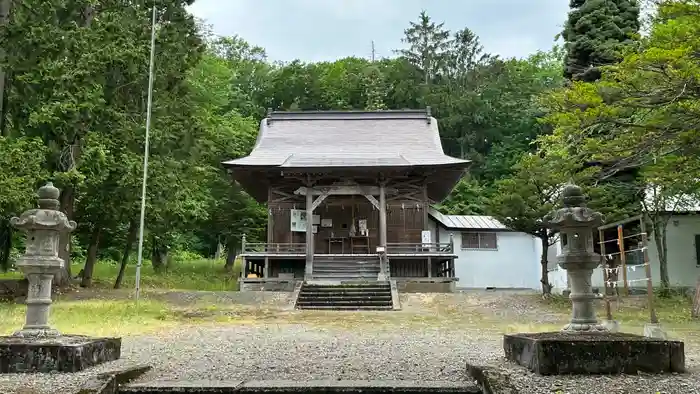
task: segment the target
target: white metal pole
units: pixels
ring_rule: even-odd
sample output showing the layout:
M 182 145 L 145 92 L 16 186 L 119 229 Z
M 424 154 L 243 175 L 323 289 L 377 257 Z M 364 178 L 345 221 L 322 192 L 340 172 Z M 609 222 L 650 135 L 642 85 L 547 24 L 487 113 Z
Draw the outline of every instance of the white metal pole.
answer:
M 156 7 L 154 1 L 152 12 L 151 46 L 150 53 L 147 106 L 145 137 L 142 189 L 139 236 L 138 253 L 135 282 L 135 296 L 137 304 L 140 296 L 140 284 L 141 270 L 143 259 L 143 248 L 145 219 L 146 197 L 146 191 L 148 170 L 149 148 L 149 137 L 151 122 L 152 103 L 154 72 L 155 42 L 156 34 Z

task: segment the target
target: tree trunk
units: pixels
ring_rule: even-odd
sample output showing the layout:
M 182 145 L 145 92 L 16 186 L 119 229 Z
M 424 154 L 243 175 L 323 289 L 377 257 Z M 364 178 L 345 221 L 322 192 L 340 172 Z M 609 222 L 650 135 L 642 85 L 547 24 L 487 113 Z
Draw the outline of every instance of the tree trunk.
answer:
M 70 285 L 71 277 L 71 233 L 63 233 L 59 239 L 59 257 L 64 260 L 64 269 L 56 275 L 54 279 L 56 286 L 63 287 Z M 60 198 L 61 210 L 65 213 L 69 220 L 73 220 L 75 208 L 75 188 L 71 185 L 66 185 L 61 192 Z M 75 149 L 73 152 L 73 161 L 69 163 L 68 168 L 64 168 L 63 164 L 59 162 L 57 168 L 61 171 L 68 171 L 76 167 L 81 154 L 80 141 L 80 134 L 72 141 L 65 141 L 69 144 L 69 149 Z M 81 17 L 78 23 L 85 27 L 89 27 L 94 17 L 94 9 L 90 4 L 84 8 Z
M 71 234 L 67 232 L 62 232 L 59 238 L 59 258 L 63 259 L 64 263 L 64 267 L 55 277 L 55 285 L 61 287 L 66 287 L 70 285 L 72 276 L 71 271 Z M 66 215 L 68 219 L 72 219 L 74 215 L 74 210 L 75 200 L 73 187 L 67 186 L 61 191 L 60 200 L 61 209 Z
M 656 214 L 652 219 L 652 230 L 659 260 L 660 281 L 662 289 L 668 289 L 670 286 L 670 282 L 668 270 L 667 253 L 667 240 L 666 234 L 668 219 L 666 218 L 661 218 Z
M 693 304 L 691 312 L 691 318 L 696 319 L 700 318 L 700 277 L 698 277 L 698 279 L 696 283 L 696 285 Z
M 83 271 L 81 282 L 81 287 L 91 287 L 92 283 L 92 277 L 94 270 L 94 266 L 97 260 L 97 256 L 98 254 L 100 237 L 102 232 L 101 226 L 96 225 L 91 234 L 88 248 L 86 262 Z
M 549 235 L 546 230 L 540 237 L 542 247 L 541 258 L 541 277 L 540 281 L 542 286 L 542 292 L 543 296 L 547 297 L 551 295 L 552 287 L 548 280 L 548 257 L 549 239 Z
M 129 259 L 131 250 L 137 236 L 138 224 L 137 220 L 131 220 L 129 226 L 127 233 L 126 242 L 123 251 L 119 272 L 114 284 L 114 289 L 119 289 L 121 285 Z
M 219 260 L 221 257 L 223 253 L 223 245 L 218 241 L 217 240 L 216 248 L 215 252 L 214 257 L 215 260 Z
M 0 66 L 0 136 L 7 136 L 8 134 L 5 123 L 5 116 L 7 112 L 7 93 L 10 91 L 7 89 L 8 81 L 6 69 Z M 0 0 L 0 27 L 3 27 L 9 23 L 12 0 Z M 5 47 L 0 47 L 0 65 L 4 62 L 6 51 Z
M 168 250 L 165 248 L 157 248 L 152 258 L 152 264 L 154 269 L 156 273 L 162 273 L 167 271 L 169 261 Z
M 160 244 L 156 237 L 154 237 L 153 240 L 152 255 L 151 259 L 153 268 L 156 273 L 162 273 L 167 271 L 168 265 L 168 258 L 169 246 Z
M 233 243 L 229 243 L 227 247 L 226 254 L 226 259 L 225 268 L 226 272 L 232 272 L 235 263 L 236 255 L 236 248 L 234 244 Z
M 12 238 L 13 230 L 12 226 L 8 220 L 3 218 L 4 219 L 0 219 L 0 267 L 3 272 L 7 272 L 10 267 L 10 255 L 12 247 Z

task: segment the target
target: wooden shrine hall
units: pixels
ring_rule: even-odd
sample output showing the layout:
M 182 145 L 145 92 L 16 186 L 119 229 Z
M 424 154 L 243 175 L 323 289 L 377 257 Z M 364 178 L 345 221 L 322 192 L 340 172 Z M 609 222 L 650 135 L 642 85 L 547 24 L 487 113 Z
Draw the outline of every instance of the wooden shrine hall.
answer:
M 375 111 L 331 111 L 269 112 L 262 121 L 256 143 L 250 155 L 223 163 L 242 188 L 258 201 L 268 205 L 267 241 L 263 243 L 243 242 L 242 250 L 243 268 L 240 290 L 293 290 L 298 283 L 316 280 L 335 281 L 369 280 L 392 281 L 403 291 L 450 291 L 454 286 L 454 247 L 453 243 L 438 243 L 431 239 L 429 223 L 429 206 L 445 198 L 464 174 L 470 162 L 445 155 L 440 142 L 437 122 L 428 110 Z

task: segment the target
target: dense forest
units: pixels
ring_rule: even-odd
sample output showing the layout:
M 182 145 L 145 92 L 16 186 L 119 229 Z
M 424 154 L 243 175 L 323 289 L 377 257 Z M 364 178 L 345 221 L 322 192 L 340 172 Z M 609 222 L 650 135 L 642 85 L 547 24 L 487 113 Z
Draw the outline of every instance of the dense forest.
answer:
M 258 125 L 269 107 L 276 110 L 382 109 L 431 108 L 439 123 L 445 153 L 474 161 L 470 172 L 438 208 L 453 214 L 492 214 L 512 227 L 540 237 L 546 246 L 553 238 L 539 221 L 556 203 L 560 184 L 573 180 L 586 188 L 594 206 L 612 220 L 644 212 L 659 243 L 667 225 L 652 204 L 666 204 L 672 195 L 698 195 L 700 95 L 700 0 L 653 1 L 649 20 L 640 20 L 640 5 L 634 0 L 573 0 L 561 37 L 565 45 L 521 59 L 505 59 L 490 53 L 468 27 L 450 32 L 424 12 L 406 26 L 403 45 L 392 57 L 374 60 L 350 57 L 331 62 L 270 62 L 264 49 L 239 37 L 216 37 L 186 10 L 191 0 L 156 0 L 157 24 L 154 89 L 146 218 L 146 254 L 156 272 L 166 270 L 174 252 L 214 256 L 224 244 L 230 267 L 243 234 L 253 239 L 263 236 L 267 211 L 234 185 L 220 163 L 247 154 L 254 144 Z M 73 235 L 62 240 L 61 257 L 69 261 L 86 261 L 81 284 L 90 287 L 92 267 L 100 258 L 130 264 L 138 234 L 149 63 L 151 1 L 91 0 L 0 0 L 0 30 L 0 265 L 7 271 L 21 248 L 21 237 L 10 228 L 9 219 L 33 205 L 37 186 L 49 180 L 62 190 L 61 208 L 80 225 Z M 653 200 L 639 197 L 649 184 L 656 186 Z M 65 284 L 72 275 L 69 264 L 57 282 Z M 661 284 L 668 287 L 668 274 L 662 269 Z M 550 290 L 544 274 L 543 291 Z

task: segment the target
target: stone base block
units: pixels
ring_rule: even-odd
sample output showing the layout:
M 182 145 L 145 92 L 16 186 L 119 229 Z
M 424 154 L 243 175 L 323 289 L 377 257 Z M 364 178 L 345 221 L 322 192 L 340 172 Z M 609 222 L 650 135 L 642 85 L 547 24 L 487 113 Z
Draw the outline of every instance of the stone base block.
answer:
M 685 372 L 684 342 L 661 340 L 637 335 L 621 333 L 573 333 L 551 332 L 549 333 L 529 333 L 505 335 L 503 344 L 506 358 L 519 364 L 538 374 L 545 375 L 572 374 L 635 374 L 639 372 L 650 373 Z
M 77 372 L 98 364 L 119 359 L 121 348 L 121 338 L 95 338 L 84 336 L 64 335 L 56 337 L 33 338 L 6 336 L 0 337 L 0 373 L 18 373 Z
M 618 321 L 614 320 L 606 320 L 601 323 L 601 325 L 611 333 L 616 333 L 620 331 L 620 325 Z
M 666 333 L 659 324 L 647 323 L 644 327 L 644 336 L 646 337 L 665 340 L 668 338 Z

